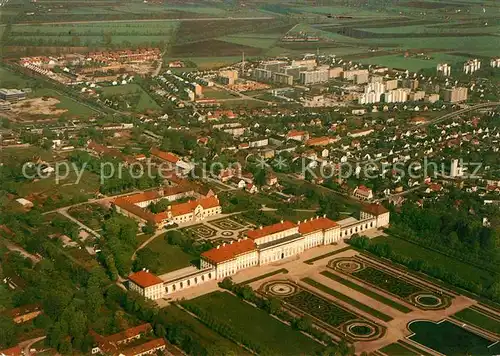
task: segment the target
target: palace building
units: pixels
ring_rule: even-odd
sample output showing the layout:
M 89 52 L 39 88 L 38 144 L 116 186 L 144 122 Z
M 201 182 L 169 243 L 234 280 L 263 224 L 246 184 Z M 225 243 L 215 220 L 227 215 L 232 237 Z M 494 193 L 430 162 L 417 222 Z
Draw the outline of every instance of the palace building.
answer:
M 163 189 L 159 191 L 150 191 L 117 198 L 114 202 L 117 212 L 134 219 L 143 224 L 152 223 L 159 229 L 174 223 L 178 224 L 193 221 L 200 221 L 205 219 L 210 216 L 218 215 L 223 211 L 218 198 L 216 195 L 204 196 L 194 191 L 192 187 L 178 186 Z M 158 202 L 162 200 L 167 200 L 173 204 L 168 206 L 167 210 L 156 214 L 151 212 L 148 208 L 150 204 Z M 175 203 L 176 200 L 188 197 L 194 197 L 194 199 L 183 203 Z
M 269 264 L 299 255 L 306 250 L 319 246 L 328 245 L 367 231 L 388 226 L 390 217 L 389 211 L 379 204 L 370 204 L 364 206 L 358 218 L 350 217 L 336 222 L 325 217 L 318 217 L 296 223 L 289 221 L 282 221 L 276 224 L 248 231 L 244 237 L 230 243 L 225 243 L 201 254 L 200 268 L 191 267 L 164 275 L 161 279 L 156 280 L 157 285 L 163 280 L 162 296 L 157 293 L 148 298 L 155 299 L 161 298 L 169 294 L 213 280 L 218 280 L 231 276 L 244 269 Z M 130 280 L 136 279 L 135 275 L 131 275 Z

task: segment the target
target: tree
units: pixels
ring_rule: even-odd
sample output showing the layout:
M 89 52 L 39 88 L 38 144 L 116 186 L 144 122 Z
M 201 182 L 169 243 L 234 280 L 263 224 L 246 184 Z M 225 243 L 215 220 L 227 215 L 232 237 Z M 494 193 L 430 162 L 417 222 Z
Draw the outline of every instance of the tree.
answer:
M 12 319 L 4 315 L 0 315 L 0 346 L 3 348 L 7 348 L 16 344 L 17 332 L 16 324 L 12 320 Z

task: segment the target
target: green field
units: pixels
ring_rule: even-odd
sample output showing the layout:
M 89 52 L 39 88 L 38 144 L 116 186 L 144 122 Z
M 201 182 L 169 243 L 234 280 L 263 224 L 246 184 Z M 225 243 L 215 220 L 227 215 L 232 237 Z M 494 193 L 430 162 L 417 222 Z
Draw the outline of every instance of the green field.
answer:
M 444 54 L 445 53 L 432 53 L 428 55 L 433 59 L 422 59 L 415 57 L 411 57 L 405 58 L 403 54 L 399 54 L 375 57 L 359 59 L 355 61 L 365 64 L 368 64 L 386 66 L 392 68 L 405 69 L 416 72 L 422 69 L 433 68 L 440 63 L 447 63 L 452 64 L 458 62 L 464 62 L 464 58 L 456 56 Z
M 180 247 L 168 244 L 161 235 L 156 238 L 144 248 L 146 248 L 158 253 L 159 253 L 159 268 L 156 274 L 161 274 L 166 273 L 182 268 L 190 266 L 192 261 L 196 259 L 196 257 L 188 254 L 183 251 Z
M 303 278 L 302 281 L 334 297 L 351 305 L 356 308 L 365 312 L 377 318 L 386 322 L 393 320 L 392 317 L 368 306 L 350 297 L 332 289 L 310 278 Z
M 64 113 L 60 116 L 67 118 L 71 118 L 75 117 L 82 118 L 89 118 L 90 116 L 94 116 L 98 114 L 98 112 L 89 107 L 84 104 L 64 95 L 60 94 L 56 91 L 51 89 L 46 89 L 43 88 L 34 90 L 30 97 L 41 97 L 45 96 L 49 97 L 53 97 L 61 101 L 56 106 L 57 109 L 64 109 L 68 111 Z
M 469 323 L 478 327 L 492 332 L 500 335 L 500 320 L 496 320 L 491 318 L 486 315 L 479 312 L 473 309 L 468 308 L 461 311 L 453 315 L 455 318 L 467 323 Z
M 134 96 L 139 95 L 139 98 L 136 104 L 130 103 L 130 104 L 134 110 L 142 112 L 148 110 L 159 110 L 160 106 L 137 84 L 124 84 L 126 85 L 111 86 L 102 88 L 103 98 L 107 98 L 119 101 L 124 101 L 129 102 L 128 96 Z
M 26 79 L 20 75 L 16 74 L 16 73 L 6 69 L 0 67 L 0 87 L 3 88 L 12 88 L 21 89 L 29 86 L 30 84 L 30 80 Z
M 166 21 L 136 22 L 104 23 L 48 24 L 41 25 L 35 24 L 30 24 L 14 25 L 5 42 L 10 45 L 41 46 L 67 46 L 78 47 L 82 46 L 91 47 L 112 46 L 119 47 L 138 46 L 142 47 L 151 46 L 158 46 L 168 44 L 171 40 L 179 24 L 177 21 Z
M 322 349 L 321 345 L 306 336 L 277 320 L 269 315 L 264 311 L 256 308 L 246 303 L 226 292 L 215 292 L 187 301 L 184 303 L 195 305 L 211 315 L 214 318 L 228 325 L 240 334 L 244 335 L 247 339 L 269 351 L 273 355 L 310 355 Z M 279 340 L 286 340 L 286 342 L 279 342 Z
M 409 324 L 409 329 L 415 333 L 410 339 L 420 344 L 446 355 L 496 355 L 494 348 L 488 348 L 493 342 L 460 327 L 448 321 L 444 321 L 437 324 L 431 321 L 416 321 Z
M 478 283 L 478 282 L 482 284 L 485 289 L 493 283 L 493 275 L 487 271 L 481 269 L 466 263 L 425 248 L 399 238 L 392 236 L 381 236 L 372 240 L 372 243 L 387 243 L 391 248 L 394 253 L 414 259 L 421 260 L 433 266 L 445 269 L 453 272 L 465 280 L 469 280 Z
M 324 271 L 320 273 L 324 276 L 344 285 L 352 289 L 364 294 L 369 297 L 380 302 L 389 306 L 404 313 L 408 313 L 412 311 L 411 309 L 394 301 L 379 294 L 363 287 L 355 283 L 334 274 L 328 271 Z
M 175 320 L 175 324 L 195 340 L 203 346 L 207 348 L 212 348 L 215 344 L 221 350 L 227 352 L 223 354 L 246 355 L 250 355 L 250 353 L 236 344 L 225 338 L 209 328 L 188 313 L 173 305 L 171 305 L 163 309 L 171 320 Z

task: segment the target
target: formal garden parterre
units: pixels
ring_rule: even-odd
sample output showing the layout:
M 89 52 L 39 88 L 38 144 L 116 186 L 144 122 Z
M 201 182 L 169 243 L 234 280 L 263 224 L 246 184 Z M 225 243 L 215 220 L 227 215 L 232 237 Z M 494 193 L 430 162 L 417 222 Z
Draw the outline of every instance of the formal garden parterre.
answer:
M 339 305 L 333 301 L 322 297 L 309 290 L 304 285 L 299 285 L 289 280 L 275 280 L 264 283 L 260 286 L 259 291 L 264 295 L 281 299 L 285 308 L 289 309 L 294 313 L 301 315 L 309 315 L 315 320 L 317 325 L 328 331 L 338 335 L 346 336 L 352 340 L 374 340 L 382 337 L 385 333 L 385 328 L 367 319 L 353 311 L 347 309 Z
M 401 275 L 397 275 L 379 266 L 373 265 L 359 257 L 351 258 L 339 258 L 329 261 L 327 267 L 333 270 L 350 276 L 354 278 L 392 295 L 421 309 L 426 310 L 433 310 L 444 309 L 451 305 L 451 296 L 442 294 L 441 292 L 434 291 L 430 288 L 408 279 Z

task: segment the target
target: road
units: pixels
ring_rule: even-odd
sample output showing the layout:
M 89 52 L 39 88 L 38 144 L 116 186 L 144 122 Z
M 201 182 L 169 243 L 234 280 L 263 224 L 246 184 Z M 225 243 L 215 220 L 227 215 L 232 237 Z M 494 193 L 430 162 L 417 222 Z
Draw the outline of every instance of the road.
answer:
M 42 337 L 35 338 L 21 342 L 18 346 L 23 350 L 23 354 L 26 356 L 31 355 L 30 350 L 33 345 L 39 341 L 43 340 L 47 337 L 46 336 L 42 336 Z
M 484 103 L 473 106 L 459 110 L 429 121 L 420 126 L 425 126 L 435 124 L 455 117 L 459 115 L 480 109 L 485 108 L 491 107 L 500 106 L 500 102 L 492 102 L 490 103 Z
M 16 251 L 18 252 L 26 258 L 28 258 L 32 260 L 35 264 L 39 262 L 41 260 L 40 258 L 36 256 L 31 254 L 21 247 L 5 239 L 1 239 L 7 248 L 11 251 Z
M 214 17 L 192 18 L 182 18 L 160 19 L 139 19 L 117 20 L 103 20 L 81 21 L 73 21 L 51 22 L 29 22 L 19 23 L 16 25 L 40 25 L 63 24 L 78 24 L 101 23 L 118 23 L 141 22 L 163 22 L 196 21 L 225 21 L 232 20 L 230 21 L 253 20 L 271 20 L 275 18 L 271 16 L 257 16 L 255 17 Z

